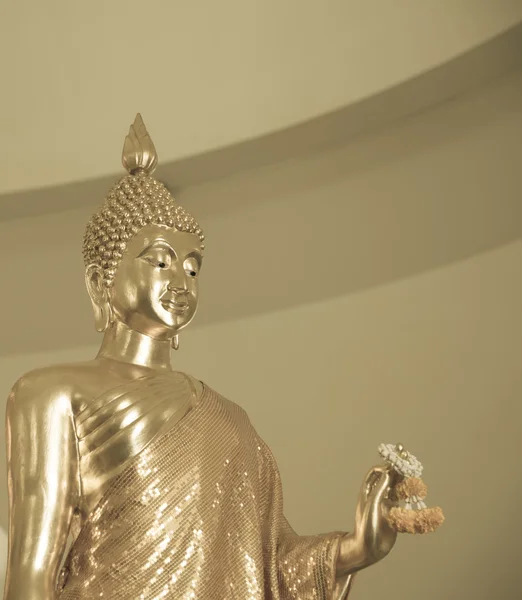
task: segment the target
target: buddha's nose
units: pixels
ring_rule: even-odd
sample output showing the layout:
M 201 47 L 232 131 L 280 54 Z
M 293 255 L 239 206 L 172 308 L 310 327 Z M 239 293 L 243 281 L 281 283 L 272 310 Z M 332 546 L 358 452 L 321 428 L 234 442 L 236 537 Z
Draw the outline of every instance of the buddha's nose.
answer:
M 173 283 L 169 283 L 167 286 L 167 290 L 177 295 L 184 295 L 188 294 L 188 289 L 183 285 L 177 285 Z

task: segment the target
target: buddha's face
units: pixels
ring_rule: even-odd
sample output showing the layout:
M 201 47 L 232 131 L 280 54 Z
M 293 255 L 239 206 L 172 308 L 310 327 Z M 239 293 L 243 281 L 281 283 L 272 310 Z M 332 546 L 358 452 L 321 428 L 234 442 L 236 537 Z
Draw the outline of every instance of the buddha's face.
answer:
M 197 235 L 178 231 L 170 227 L 159 225 L 150 225 L 145 227 L 131 239 L 117 269 L 110 292 L 110 301 L 115 318 L 134 330 L 158 339 L 168 339 L 190 323 L 195 314 L 198 302 L 198 278 L 202 260 L 201 243 Z

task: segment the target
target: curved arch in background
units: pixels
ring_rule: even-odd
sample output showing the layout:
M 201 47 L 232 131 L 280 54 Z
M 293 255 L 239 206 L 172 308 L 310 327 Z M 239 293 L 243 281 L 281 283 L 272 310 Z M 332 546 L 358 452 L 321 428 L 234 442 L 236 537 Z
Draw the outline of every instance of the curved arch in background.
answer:
M 364 1 L 317 3 L 271 0 L 249 3 L 231 0 L 217 4 L 162 3 L 160 20 L 154 10 L 145 11 L 141 0 L 114 0 L 95 11 L 80 5 L 71 10 L 69 1 L 33 7 L 29 15 L 22 3 L 11 3 L 0 25 L 0 52 L 9 57 L 2 74 L 4 93 L 0 123 L 2 133 L 0 195 L 53 188 L 111 177 L 119 165 L 113 149 L 121 147 L 122 136 L 138 111 L 142 113 L 160 152 L 160 161 L 173 176 L 172 184 L 182 185 L 290 155 L 299 150 L 337 141 L 438 103 L 511 67 L 522 55 L 522 7 L 509 0 L 498 0 L 494 3 L 481 0 L 398 0 L 378 6 Z

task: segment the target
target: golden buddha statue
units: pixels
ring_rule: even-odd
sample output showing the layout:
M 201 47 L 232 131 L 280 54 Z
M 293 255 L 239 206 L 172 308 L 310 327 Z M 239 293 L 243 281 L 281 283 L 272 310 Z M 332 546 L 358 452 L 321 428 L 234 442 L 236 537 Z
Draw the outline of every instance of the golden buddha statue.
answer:
M 293 531 L 283 515 L 281 479 L 274 458 L 249 421 L 243 410 L 189 375 L 172 370 L 170 352 L 178 347 L 178 333 L 193 320 L 198 301 L 198 281 L 203 260 L 203 234 L 195 219 L 176 203 L 166 187 L 151 177 L 158 159 L 153 145 L 139 114 L 124 143 L 123 163 L 129 173 L 114 186 L 101 209 L 89 220 L 84 240 L 85 278 L 94 311 L 96 328 L 104 337 L 95 360 L 38 369 L 23 376 L 13 387 L 7 407 L 8 485 L 10 503 L 9 554 L 4 600 L 70 600 L 235 599 L 239 600 L 346 599 L 354 573 L 383 559 L 393 547 L 397 536 L 387 518 L 392 501 L 395 473 L 388 467 L 374 467 L 363 482 L 352 532 L 302 537 Z

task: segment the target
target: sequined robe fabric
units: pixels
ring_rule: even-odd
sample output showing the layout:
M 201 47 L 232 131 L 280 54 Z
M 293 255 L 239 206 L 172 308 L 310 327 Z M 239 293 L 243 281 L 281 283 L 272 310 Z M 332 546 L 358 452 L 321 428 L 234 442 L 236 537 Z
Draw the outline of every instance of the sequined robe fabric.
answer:
M 113 600 L 154 600 L 164 598 L 180 600 L 320 600 L 333 599 L 335 564 L 340 534 L 303 537 L 296 535 L 284 518 L 281 482 L 275 461 L 265 444 L 260 440 L 243 410 L 206 387 L 195 407 L 169 430 L 151 442 L 111 484 L 84 524 L 67 558 L 65 583 L 57 596 L 62 600 L 92 600 L 102 598 Z

